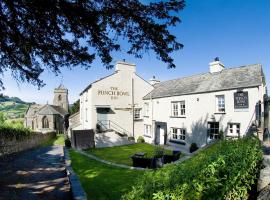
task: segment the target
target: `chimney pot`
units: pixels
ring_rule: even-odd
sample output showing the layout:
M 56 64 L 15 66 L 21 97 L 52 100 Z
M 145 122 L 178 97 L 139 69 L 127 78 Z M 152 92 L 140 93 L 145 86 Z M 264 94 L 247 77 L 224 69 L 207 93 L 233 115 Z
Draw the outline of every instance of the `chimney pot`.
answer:
M 220 72 L 225 69 L 224 65 L 220 62 L 219 57 L 216 57 L 213 62 L 209 63 L 210 73 L 216 73 Z

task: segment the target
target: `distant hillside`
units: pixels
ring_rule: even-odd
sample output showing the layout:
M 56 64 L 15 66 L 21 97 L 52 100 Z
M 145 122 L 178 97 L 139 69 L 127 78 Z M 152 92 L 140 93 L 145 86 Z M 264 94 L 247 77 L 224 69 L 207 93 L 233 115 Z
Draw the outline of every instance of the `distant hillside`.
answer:
M 0 95 L 0 112 L 3 112 L 7 118 L 12 119 L 19 118 L 23 118 L 25 113 L 25 112 L 31 103 L 25 102 L 20 99 L 21 98 L 15 97 L 11 97 L 1 94 Z

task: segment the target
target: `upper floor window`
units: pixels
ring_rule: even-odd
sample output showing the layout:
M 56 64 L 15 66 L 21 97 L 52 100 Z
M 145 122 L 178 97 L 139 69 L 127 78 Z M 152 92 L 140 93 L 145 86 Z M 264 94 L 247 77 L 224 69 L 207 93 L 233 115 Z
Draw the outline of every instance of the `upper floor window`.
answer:
M 183 142 L 186 138 L 186 129 L 182 128 L 171 128 L 171 133 L 172 137 L 171 138 L 175 140 L 183 140 Z
M 172 116 L 174 117 L 185 116 L 186 111 L 185 108 L 186 108 L 185 105 L 185 101 L 179 101 L 177 102 L 171 102 L 172 110 Z
M 61 101 L 62 100 L 62 96 L 60 94 L 58 97 L 58 101 Z
M 134 111 L 134 119 L 141 119 L 141 108 L 135 108 Z
M 88 91 L 86 91 L 85 94 L 85 101 L 88 101 Z
M 217 95 L 216 98 L 216 111 L 220 113 L 224 113 L 225 111 L 225 99 L 224 95 Z
M 149 116 L 149 103 L 144 103 L 144 108 L 145 112 L 144 110 L 144 116 Z

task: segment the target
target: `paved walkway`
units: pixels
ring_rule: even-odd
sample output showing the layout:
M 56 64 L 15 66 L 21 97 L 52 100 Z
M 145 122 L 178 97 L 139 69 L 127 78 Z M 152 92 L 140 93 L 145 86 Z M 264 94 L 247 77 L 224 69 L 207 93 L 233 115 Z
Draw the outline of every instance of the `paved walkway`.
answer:
M 20 153 L 14 156 L 10 156 L 4 160 L 0 160 L 0 200 L 59 200 L 63 199 L 67 200 L 71 199 L 69 182 L 65 172 L 65 168 L 63 160 L 63 148 L 60 146 L 52 146 L 48 147 L 45 147 Z

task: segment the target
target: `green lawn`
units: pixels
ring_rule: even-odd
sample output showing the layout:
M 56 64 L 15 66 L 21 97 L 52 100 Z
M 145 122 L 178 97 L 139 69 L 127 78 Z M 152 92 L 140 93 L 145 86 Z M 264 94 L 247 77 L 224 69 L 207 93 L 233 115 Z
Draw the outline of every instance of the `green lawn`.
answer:
M 143 152 L 147 153 L 145 157 L 153 157 L 155 149 L 155 146 L 145 143 L 136 143 L 136 144 L 121 146 L 112 147 L 104 148 L 99 148 L 87 150 L 87 152 L 105 160 L 110 161 L 116 163 L 132 166 L 132 161 L 130 157 L 136 153 L 139 152 Z M 168 150 L 166 150 L 166 154 L 172 154 L 172 151 Z
M 97 200 L 102 199 L 118 200 L 123 194 L 127 193 L 131 190 L 133 185 L 135 184 L 137 179 L 141 177 L 145 173 L 144 171 L 132 170 L 114 167 L 104 164 L 88 158 L 70 149 L 70 155 L 72 162 L 72 167 L 78 176 L 83 187 L 86 193 L 87 193 L 88 199 L 92 199 Z
M 64 134 L 57 134 L 56 137 L 49 140 L 42 144 L 42 146 L 50 146 L 57 145 L 64 146 L 65 136 Z

